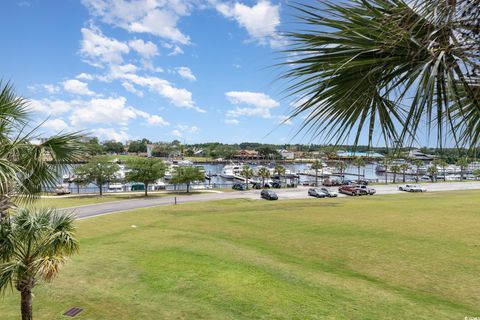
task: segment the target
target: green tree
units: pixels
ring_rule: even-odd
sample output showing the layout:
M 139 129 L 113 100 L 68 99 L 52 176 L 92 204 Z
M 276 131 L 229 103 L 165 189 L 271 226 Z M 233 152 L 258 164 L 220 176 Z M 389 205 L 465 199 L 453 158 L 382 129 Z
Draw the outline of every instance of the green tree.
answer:
M 145 139 L 133 141 L 128 145 L 128 152 L 135 153 L 146 153 L 147 151 L 147 144 L 149 144 L 152 142 L 147 139 L 143 138 Z
M 390 167 L 392 163 L 392 159 L 390 155 L 388 155 L 383 158 L 383 164 L 385 171 L 385 184 L 388 184 L 388 174 Z
M 95 138 L 91 138 L 88 142 L 85 143 L 85 148 L 86 152 L 92 156 L 94 156 L 102 154 L 104 151 L 103 146 L 99 143 L 98 138 L 94 137 Z
M 475 171 L 474 169 L 472 173 L 474 176 L 475 177 L 477 178 L 480 177 L 480 169 L 475 169 Z
M 205 174 L 200 167 L 192 166 L 182 166 L 175 168 L 175 170 L 170 183 L 177 184 L 186 184 L 187 188 L 187 193 L 189 193 L 191 183 L 197 181 L 205 181 Z
M 360 169 L 366 165 L 365 160 L 363 157 L 356 157 L 353 161 L 353 165 L 357 167 L 358 179 L 360 179 Z
M 257 148 L 256 149 L 256 150 L 263 159 L 276 159 L 280 158 L 280 156 L 275 146 L 268 145 L 264 145 Z
M 423 161 L 417 159 L 413 161 L 413 165 L 415 165 L 416 169 L 416 181 L 420 180 L 419 179 L 419 174 L 420 166 L 421 168 L 424 164 Z
M 124 145 L 120 142 L 115 141 L 111 140 L 112 141 L 107 141 L 103 143 L 103 147 L 105 152 L 109 153 L 113 153 L 118 154 L 124 153 L 125 149 L 124 150 Z
M 448 167 L 448 163 L 443 159 L 438 159 L 431 162 L 436 166 L 440 166 L 438 167 L 442 168 L 443 174 L 443 180 L 446 181 L 446 168 Z
M 406 171 L 407 171 L 409 167 L 408 163 L 403 163 L 399 165 L 399 167 L 402 172 L 403 177 L 402 178 L 403 183 L 407 182 L 406 181 Z
M 148 186 L 153 183 L 165 176 L 166 166 L 161 160 L 154 158 L 146 158 L 135 157 L 129 158 L 126 162 L 126 167 L 127 171 L 125 177 L 127 181 L 132 182 L 140 182 L 144 183 L 145 189 L 145 196 L 148 196 Z
M 289 84 L 289 93 L 300 96 L 290 118 L 308 116 L 302 128 L 331 139 L 341 141 L 353 136 L 355 146 L 363 134 L 367 134 L 370 145 L 377 134 L 381 134 L 387 145 L 399 145 L 413 141 L 426 122 L 429 131 L 435 130 L 439 146 L 446 140 L 445 128 L 452 128 L 460 143 L 472 146 L 477 145 L 480 140 L 480 78 L 477 71 L 480 67 L 479 51 L 480 35 L 478 26 L 478 1 L 462 0 L 428 0 L 422 1 L 366 0 L 338 1 L 319 0 L 296 5 L 299 22 L 307 26 L 300 31 L 285 33 L 292 47 L 283 51 L 288 57 L 283 77 Z
M 396 176 L 400 171 L 401 170 L 399 165 L 392 165 L 390 168 L 390 170 L 393 174 L 393 182 L 395 185 L 396 181 Z
M 342 180 L 344 180 L 344 173 L 347 168 L 348 165 L 343 161 L 337 161 L 335 164 L 336 169 L 340 172 L 340 177 L 341 175 Z
M 72 163 L 84 157 L 85 153 L 82 145 L 79 141 L 81 136 L 75 133 L 67 134 L 58 134 L 40 143 L 34 143 L 38 134 L 37 130 L 29 131 L 28 127 L 30 120 L 30 115 L 28 107 L 28 101 L 16 95 L 11 85 L 0 82 L 0 223 L 4 221 L 10 210 L 20 203 L 30 202 L 45 189 L 56 185 L 58 176 Z
M 249 165 L 245 164 L 244 164 L 240 173 L 240 176 L 244 177 L 246 182 L 246 188 L 249 189 L 249 179 L 253 177 L 254 171 L 253 173 L 253 169 L 251 169 Z
M 462 157 L 457 160 L 456 165 L 460 167 L 460 173 L 462 182 L 464 179 L 464 175 L 465 171 L 467 168 L 470 162 L 468 158 L 466 157 Z
M 117 173 L 120 169 L 117 163 L 111 161 L 109 157 L 103 156 L 98 156 L 93 158 L 87 163 L 79 166 L 74 169 L 74 174 L 79 176 L 84 181 L 95 184 L 99 188 L 101 197 L 103 194 L 103 186 L 108 183 L 117 180 Z
M 432 165 L 427 168 L 427 172 L 428 172 L 431 178 L 432 182 L 436 182 L 437 180 L 437 176 L 438 170 L 436 165 Z
M 50 281 L 58 274 L 62 265 L 66 263 L 66 258 L 78 252 L 79 244 L 75 237 L 74 215 L 70 214 L 60 214 L 51 209 L 32 210 L 28 209 L 19 209 L 15 215 L 0 225 L 0 291 L 4 292 L 9 287 L 14 287 L 20 292 L 21 300 L 21 312 L 22 320 L 32 320 L 32 291 L 39 280 Z
M 285 186 L 286 184 L 286 168 L 284 166 L 280 165 L 276 165 L 274 169 L 274 173 L 278 174 L 279 180 L 283 175 L 285 179 Z
M 322 170 L 322 179 L 323 177 L 323 163 L 321 161 L 317 160 L 316 160 L 312 163 L 311 168 L 315 170 L 315 186 L 318 187 L 318 171 L 321 170 Z
M 265 185 L 265 179 L 271 178 L 270 177 L 270 172 L 266 167 L 262 167 L 258 170 L 258 174 L 262 179 L 262 187 L 266 186 Z

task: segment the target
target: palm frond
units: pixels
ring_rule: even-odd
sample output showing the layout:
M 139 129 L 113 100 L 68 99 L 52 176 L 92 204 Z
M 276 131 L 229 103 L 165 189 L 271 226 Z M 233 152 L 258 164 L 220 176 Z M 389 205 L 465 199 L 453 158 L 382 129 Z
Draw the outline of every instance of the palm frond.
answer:
M 460 134 L 455 130 L 461 120 L 458 116 L 464 108 L 466 100 L 478 108 L 478 100 L 471 100 L 472 82 L 479 82 L 468 73 L 477 68 L 479 56 L 464 43 L 472 41 L 462 36 L 459 31 L 463 26 L 456 7 L 439 0 L 429 0 L 416 3 L 399 0 L 355 0 L 342 3 L 320 0 L 314 5 L 295 4 L 300 21 L 306 29 L 285 34 L 292 44 L 284 53 L 289 58 L 282 66 L 288 68 L 281 77 L 291 82 L 286 92 L 300 101 L 291 113 L 290 118 L 307 115 L 300 128 L 315 137 L 322 137 L 337 143 L 350 137 L 356 146 L 362 136 L 366 136 L 370 145 L 375 135 L 382 136 L 387 146 L 414 142 L 419 131 L 427 125 L 427 133 L 436 132 L 436 138 L 439 148 L 444 144 L 446 133 L 450 133 L 456 143 L 460 144 Z

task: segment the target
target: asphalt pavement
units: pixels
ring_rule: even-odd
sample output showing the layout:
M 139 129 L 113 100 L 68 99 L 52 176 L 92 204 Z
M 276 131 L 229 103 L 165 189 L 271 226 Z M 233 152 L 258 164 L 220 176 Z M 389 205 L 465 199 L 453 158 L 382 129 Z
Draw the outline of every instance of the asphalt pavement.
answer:
M 122 200 L 61 209 L 67 211 L 73 211 L 80 219 L 111 213 L 151 207 L 177 204 L 193 202 L 200 202 L 216 200 L 239 199 L 256 199 L 260 200 L 260 190 L 250 190 L 246 191 L 242 191 L 218 193 L 196 193 L 181 195 L 177 195 L 158 197 L 150 197 L 126 200 Z M 439 183 L 423 184 L 422 186 L 426 187 L 428 192 L 480 189 L 480 182 L 437 182 Z M 309 188 L 301 186 L 293 189 L 274 189 L 278 196 L 280 201 L 290 199 L 302 199 L 309 198 L 307 192 Z M 374 186 L 378 194 L 387 194 L 402 193 L 398 189 L 399 184 L 391 185 L 382 185 Z M 339 197 L 345 197 L 345 195 L 339 194 Z M 337 187 L 330 188 L 336 191 Z

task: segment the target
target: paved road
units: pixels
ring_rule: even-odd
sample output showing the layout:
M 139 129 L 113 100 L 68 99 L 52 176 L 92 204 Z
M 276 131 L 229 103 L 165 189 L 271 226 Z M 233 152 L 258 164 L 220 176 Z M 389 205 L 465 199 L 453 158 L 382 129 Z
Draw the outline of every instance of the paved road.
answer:
M 115 201 L 97 204 L 88 205 L 65 209 L 66 210 L 75 212 L 79 218 L 86 218 L 104 214 L 135 209 L 174 204 L 176 198 L 178 203 L 198 202 L 215 200 L 238 199 L 260 199 L 260 190 L 249 190 L 251 191 L 218 193 L 205 193 L 177 196 L 153 197 L 136 199 Z M 424 184 L 428 192 L 441 191 L 463 190 L 480 189 L 480 182 L 455 182 L 451 183 L 444 183 Z M 280 189 L 275 191 L 278 195 L 280 200 L 291 199 L 301 199 L 308 198 L 307 191 L 309 187 L 299 187 L 295 189 Z M 398 185 L 380 185 L 375 187 L 378 194 L 386 194 L 401 193 L 398 190 Z M 338 197 L 345 197 L 343 194 Z

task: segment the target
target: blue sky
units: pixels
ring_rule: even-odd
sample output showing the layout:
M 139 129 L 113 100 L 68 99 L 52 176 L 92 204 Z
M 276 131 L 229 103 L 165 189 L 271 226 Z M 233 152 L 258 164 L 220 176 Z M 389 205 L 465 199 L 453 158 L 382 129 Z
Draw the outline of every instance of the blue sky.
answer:
M 84 130 L 102 139 L 116 139 L 121 141 L 144 137 L 157 141 L 179 140 L 189 142 L 221 141 L 227 143 L 249 141 L 280 143 L 300 141 L 293 138 L 299 123 L 280 124 L 288 112 L 290 101 L 283 98 L 281 83 L 275 81 L 279 71 L 271 66 L 281 60 L 278 52 L 285 44 L 278 32 L 287 29 L 292 13 L 286 1 L 266 0 L 255 1 L 197 0 L 139 0 L 134 3 L 124 0 L 7 0 L 2 3 L 0 25 L 3 35 L 2 57 L 0 64 L 3 80 L 12 80 L 18 93 L 31 99 L 37 123 L 47 119 L 42 128 L 46 136 L 61 130 Z

